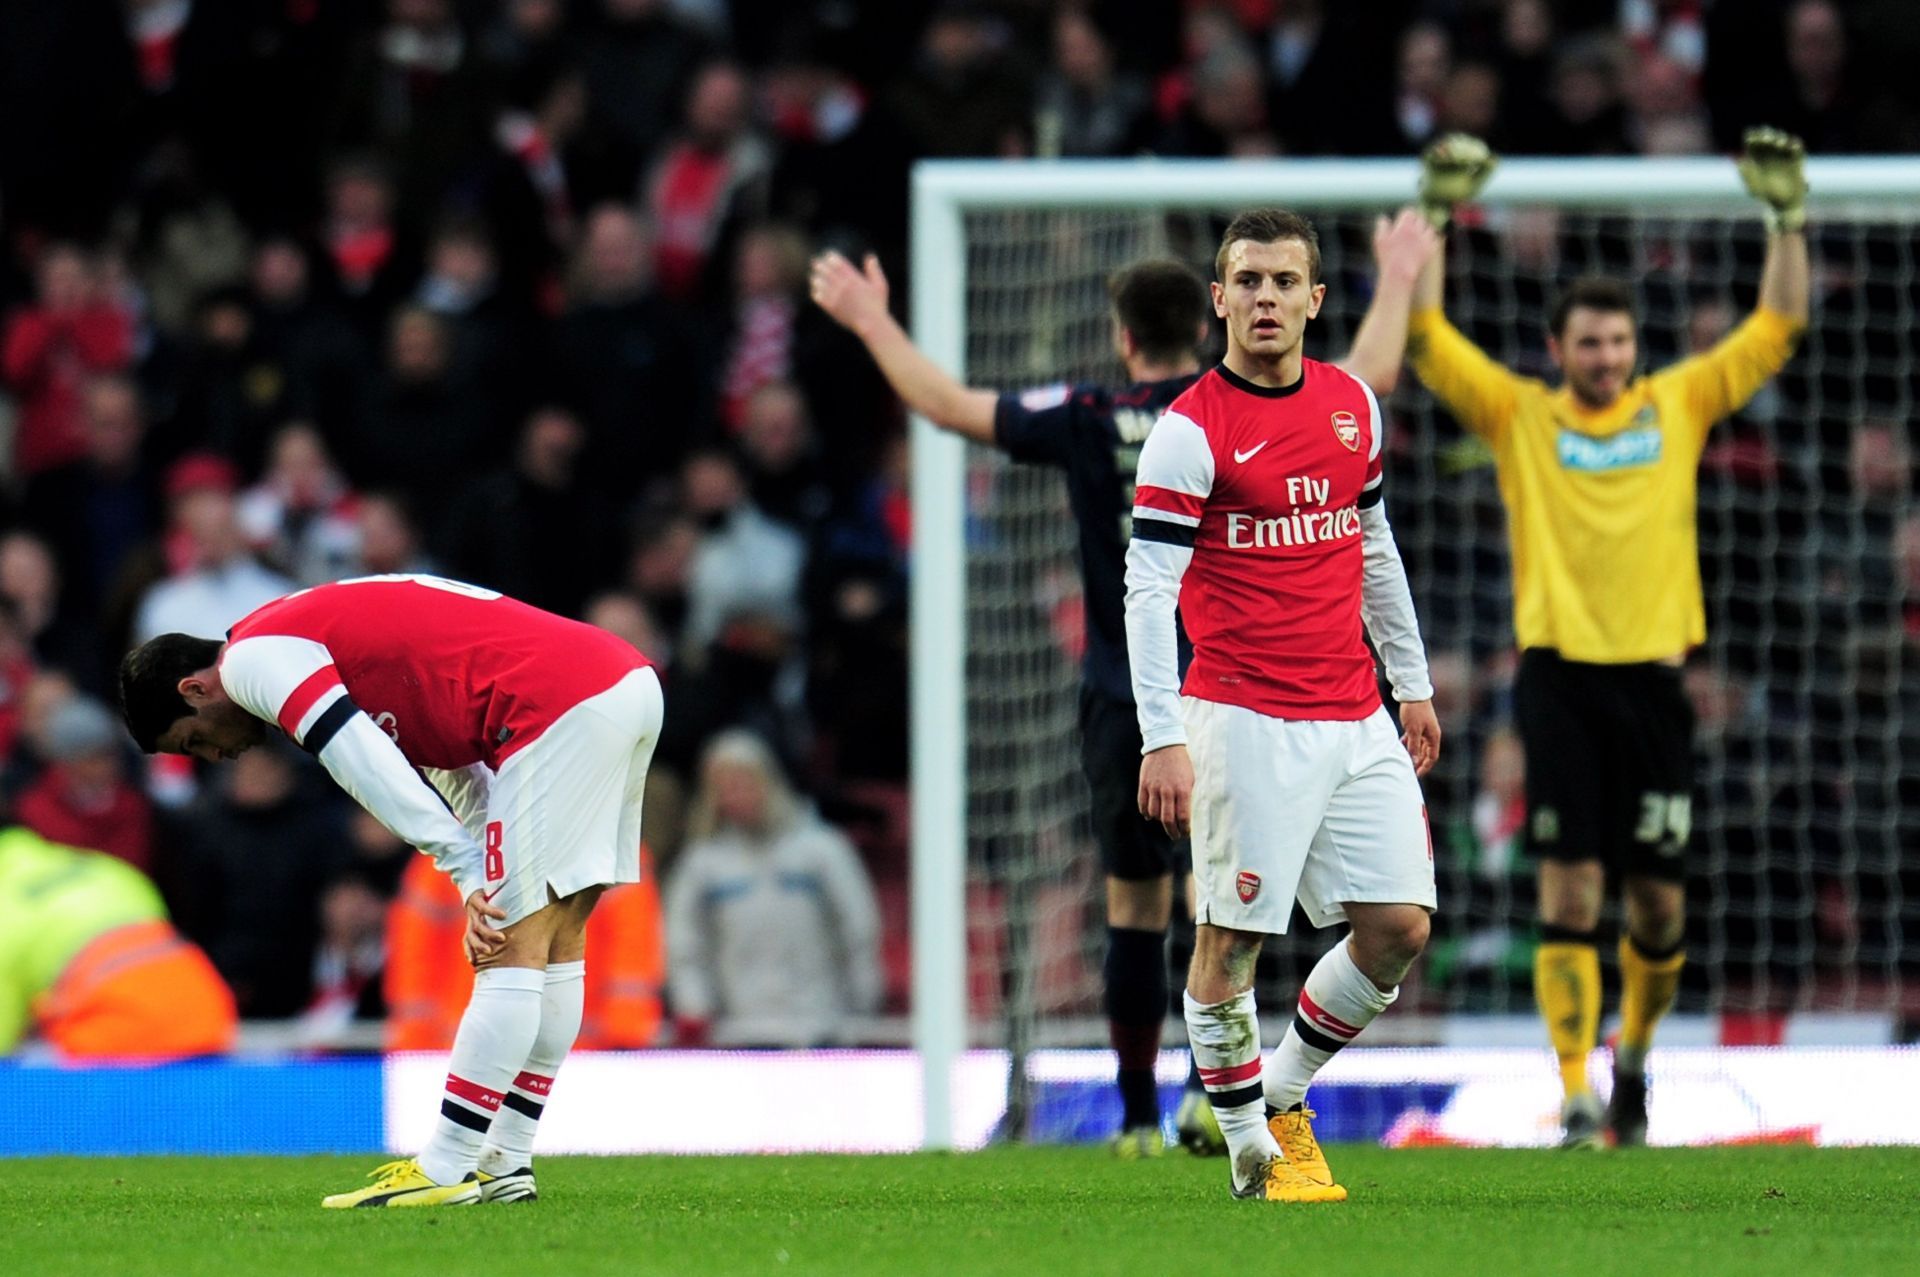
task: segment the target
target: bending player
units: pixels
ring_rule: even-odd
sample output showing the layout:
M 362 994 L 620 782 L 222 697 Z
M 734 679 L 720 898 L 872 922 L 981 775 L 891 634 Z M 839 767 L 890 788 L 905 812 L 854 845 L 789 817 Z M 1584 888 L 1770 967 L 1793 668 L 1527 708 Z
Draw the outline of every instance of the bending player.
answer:
M 316 757 L 338 783 L 396 836 L 433 857 L 466 899 L 466 954 L 479 970 L 455 1039 L 436 1131 L 418 1156 L 382 1166 L 369 1187 L 325 1198 L 325 1207 L 430 1206 L 533 1199 L 532 1142 L 546 1097 L 581 1024 L 585 924 L 605 886 L 639 879 L 641 796 L 662 719 L 660 683 L 644 657 L 607 632 L 544 612 L 487 590 L 430 576 L 386 576 L 320 586 L 271 602 L 236 623 L 225 644 L 178 634 L 161 635 L 131 652 L 120 667 L 122 706 L 129 732 L 144 751 L 230 759 L 259 743 L 271 723 Z
M 1314 1137 L 1304 1097 L 1313 1074 L 1394 1000 L 1400 980 L 1424 946 L 1436 901 L 1431 848 L 1419 781 L 1440 751 L 1427 665 L 1406 578 L 1382 505 L 1381 410 L 1369 385 L 1338 367 L 1303 357 L 1303 333 L 1325 297 L 1313 227 L 1290 211 L 1243 212 L 1227 227 L 1216 261 L 1212 300 L 1227 329 L 1226 358 L 1177 400 L 1152 430 L 1141 456 L 1126 569 L 1126 628 L 1143 749 L 1137 798 L 1141 812 L 1174 834 L 1191 833 L 1198 904 L 1196 942 L 1184 1003 L 1190 1043 L 1230 1155 L 1234 1196 L 1301 1203 L 1345 1200 Z M 1265 935 L 1285 933 L 1296 898 L 1316 927 L 1346 920 L 1352 929 L 1310 972 L 1285 1038 L 1262 1067 L 1252 974 Z M 1362 625 L 1380 651 L 1401 709 L 1402 736 L 1382 704 Z M 1175 604 L 1194 646 L 1183 694 L 1176 661 Z
M 1409 339 L 1411 365 L 1437 399 L 1492 449 L 1510 529 L 1516 638 L 1522 654 L 1513 696 L 1526 757 L 1527 847 L 1537 860 L 1541 940 L 1535 963 L 1535 993 L 1562 1071 L 1564 1146 L 1591 1147 L 1601 1143 L 1602 1110 L 1586 1076 L 1603 1000 L 1597 938 L 1608 872 L 1619 876 L 1627 924 L 1619 942 L 1622 1022 L 1608 1125 L 1617 1144 L 1643 1143 L 1647 1121 L 1645 1061 L 1656 1025 L 1673 1003 L 1684 961 L 1685 879 L 1693 784 L 1692 709 L 1681 683 L 1681 661 L 1706 635 L 1696 536 L 1696 470 L 1712 425 L 1747 402 L 1788 360 L 1809 317 L 1809 278 L 1801 142 L 1775 129 L 1749 132 L 1739 170 L 1750 192 L 1765 205 L 1768 235 L 1757 305 L 1751 315 L 1713 349 L 1651 375 L 1639 375 L 1632 290 L 1621 282 L 1595 276 L 1574 281 L 1553 310 L 1546 347 L 1565 379 L 1557 390 L 1499 366 L 1448 322 L 1442 310 L 1444 269 L 1440 255 L 1423 272 Z M 1436 142 L 1423 157 L 1422 202 L 1435 224 L 1445 226 L 1455 204 L 1474 197 L 1495 163 L 1483 142 L 1456 134 Z
M 1175 872 L 1185 873 L 1186 844 L 1137 810 L 1140 741 L 1128 666 L 1123 602 L 1126 547 L 1139 449 L 1155 419 L 1200 376 L 1196 350 L 1207 339 L 1207 286 L 1189 267 L 1174 261 L 1143 260 L 1117 272 L 1110 281 L 1114 348 L 1130 379 L 1125 389 L 1062 384 L 1021 394 L 965 388 L 919 351 L 888 310 L 888 283 L 871 255 L 860 269 L 831 251 L 812 264 L 812 296 L 826 312 L 861 339 L 901 399 L 936 425 L 1027 462 L 1063 468 L 1078 535 L 1088 634 L 1080 704 L 1083 770 L 1090 786 L 1092 819 L 1106 874 L 1108 942 L 1103 974 L 1110 1038 L 1117 1055 L 1123 1126 L 1113 1148 L 1124 1157 L 1157 1156 L 1162 1146 L 1154 1065 L 1169 1001 L 1165 951 Z M 1344 364 L 1384 394 L 1399 374 L 1412 284 L 1438 240 L 1410 209 L 1374 228 L 1377 292 Z M 1195 1075 L 1175 1121 L 1183 1142 L 1196 1152 L 1220 1151 L 1220 1136 Z

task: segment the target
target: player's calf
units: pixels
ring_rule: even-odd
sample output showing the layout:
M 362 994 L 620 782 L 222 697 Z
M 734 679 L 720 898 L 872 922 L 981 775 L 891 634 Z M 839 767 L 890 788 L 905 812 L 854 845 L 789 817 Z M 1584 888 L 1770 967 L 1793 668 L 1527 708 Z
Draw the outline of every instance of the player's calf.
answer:
M 1267 1165 L 1280 1157 L 1280 1150 L 1267 1128 L 1261 1085 L 1261 1057 L 1256 1002 L 1250 983 L 1263 936 L 1204 924 L 1197 929 L 1194 958 L 1183 1006 L 1191 1048 L 1203 1085 L 1228 1148 L 1233 1191 L 1244 1197 L 1265 1181 Z
M 534 1199 L 532 1164 L 533 1142 L 559 1068 L 579 1034 L 584 1012 L 585 963 L 583 959 L 551 963 L 544 972 L 539 1027 L 520 1071 L 506 1090 L 477 1161 L 484 1199 L 490 1202 Z

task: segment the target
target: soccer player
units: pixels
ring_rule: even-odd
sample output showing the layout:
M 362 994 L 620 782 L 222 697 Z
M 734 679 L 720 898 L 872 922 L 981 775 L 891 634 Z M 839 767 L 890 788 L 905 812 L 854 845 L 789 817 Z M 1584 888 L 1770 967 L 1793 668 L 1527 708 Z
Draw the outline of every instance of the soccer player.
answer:
M 1023 461 L 1063 468 L 1078 534 L 1088 633 L 1080 703 L 1083 769 L 1090 787 L 1092 822 L 1106 874 L 1108 941 L 1103 973 L 1110 1038 L 1117 1055 L 1123 1125 L 1113 1149 L 1124 1157 L 1155 1156 L 1162 1148 L 1154 1065 L 1169 1001 L 1165 951 L 1175 873 L 1186 861 L 1185 843 L 1137 810 L 1140 743 L 1127 656 L 1123 602 L 1126 547 L 1140 447 L 1157 417 L 1200 376 L 1197 348 L 1207 339 L 1209 301 L 1205 283 L 1189 267 L 1175 261 L 1145 260 L 1120 269 L 1109 281 L 1114 349 L 1130 381 L 1124 389 L 1062 384 L 1017 394 L 966 388 L 921 353 L 889 312 L 887 280 L 871 255 L 860 269 L 831 251 L 812 264 L 811 295 L 826 312 L 860 338 L 903 401 L 936 425 Z M 1412 282 L 1437 242 L 1413 209 L 1375 227 L 1374 250 L 1380 283 L 1346 362 L 1361 376 L 1387 391 L 1399 373 L 1403 344 L 1396 326 L 1410 305 Z M 1183 1142 L 1196 1152 L 1220 1151 L 1220 1137 L 1195 1076 L 1175 1119 Z
M 1684 883 L 1693 787 L 1691 707 L 1680 682 L 1682 657 L 1706 635 L 1696 540 L 1696 469 L 1712 425 L 1742 405 L 1785 365 L 1808 319 L 1809 283 L 1803 150 L 1799 141 L 1774 129 L 1750 131 L 1738 168 L 1750 192 L 1765 205 L 1768 236 L 1757 307 L 1713 349 L 1653 374 L 1639 373 L 1632 290 L 1614 279 L 1586 278 L 1573 282 L 1551 313 L 1546 347 L 1563 378 L 1557 389 L 1502 368 L 1457 331 L 1442 313 L 1443 269 L 1438 255 L 1422 275 L 1408 342 L 1412 367 L 1441 403 L 1492 449 L 1511 534 L 1516 638 L 1522 654 L 1513 699 L 1526 757 L 1527 847 L 1537 859 L 1541 935 L 1534 992 L 1562 1070 L 1564 1145 L 1587 1148 L 1601 1143 L 1603 1114 L 1586 1076 L 1602 1003 L 1597 931 L 1609 872 L 1620 882 L 1626 925 L 1618 947 L 1623 987 L 1611 1109 L 1604 1119 L 1617 1144 L 1643 1143 L 1647 1118 L 1645 1062 L 1656 1024 L 1672 1005 L 1684 958 Z M 1431 146 L 1423 160 L 1422 204 L 1438 226 L 1485 181 L 1495 160 L 1479 140 L 1454 135 Z
M 1197 938 L 1184 1001 L 1191 1050 L 1229 1148 L 1234 1196 L 1299 1203 L 1345 1200 L 1313 1135 L 1305 1091 L 1317 1070 L 1394 1000 L 1400 980 L 1424 946 L 1436 901 L 1431 849 L 1418 777 L 1433 765 L 1440 743 L 1423 643 L 1382 500 L 1382 416 L 1373 389 L 1343 368 L 1304 357 L 1304 331 L 1323 301 L 1318 242 L 1310 222 L 1288 211 L 1243 212 L 1228 225 L 1218 251 L 1211 299 L 1228 332 L 1225 359 L 1177 399 L 1151 430 L 1140 459 L 1126 572 L 1125 622 L 1143 752 L 1136 798 L 1141 812 L 1174 834 L 1192 834 Z M 1285 933 L 1296 898 L 1316 927 L 1346 920 L 1352 929 L 1310 972 L 1285 1038 L 1262 1067 L 1252 974 L 1265 935 Z M 1362 624 L 1380 651 L 1401 708 L 1402 736 L 1382 704 Z M 1175 603 L 1194 647 L 1183 688 L 1177 675 Z
M 457 1033 L 435 1132 L 418 1156 L 382 1166 L 370 1187 L 326 1197 L 326 1208 L 450 1205 L 535 1198 L 531 1143 L 554 1077 L 581 1027 L 585 925 L 604 887 L 639 879 L 641 792 L 663 717 L 660 683 L 644 657 L 615 636 L 476 587 L 431 576 L 381 576 L 320 586 L 273 601 L 236 622 L 225 643 L 175 634 L 154 638 L 127 655 L 120 672 L 123 712 L 131 735 L 144 751 L 229 759 L 261 742 L 270 723 L 315 756 L 339 784 L 397 837 L 427 854 L 452 878 L 466 904 L 465 950 L 479 973 Z

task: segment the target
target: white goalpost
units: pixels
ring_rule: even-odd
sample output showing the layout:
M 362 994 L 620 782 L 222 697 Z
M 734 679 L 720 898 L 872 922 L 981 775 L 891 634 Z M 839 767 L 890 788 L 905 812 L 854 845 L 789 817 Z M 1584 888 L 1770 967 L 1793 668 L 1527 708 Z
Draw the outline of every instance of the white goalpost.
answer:
M 1817 291 L 1813 326 L 1787 382 L 1745 412 L 1700 490 L 1710 636 L 1698 677 L 1703 732 L 1696 910 L 1705 938 L 1687 998 L 1704 1010 L 1883 1007 L 1917 981 L 1900 943 L 1920 890 L 1899 852 L 1918 838 L 1904 806 L 1920 767 L 1920 704 L 1899 676 L 1920 638 L 1901 638 L 1902 617 L 1920 616 L 1920 525 L 1910 496 L 1877 489 L 1854 439 L 1884 428 L 1901 445 L 1920 396 L 1920 362 L 1908 326 L 1920 312 L 1920 157 L 1809 160 Z M 1057 477 L 1007 462 L 914 419 L 911 438 L 911 1020 L 923 1076 L 925 1148 L 955 1147 L 954 1073 L 970 1044 L 1007 1045 L 1019 1071 L 1029 1047 L 1070 1043 L 1068 1025 L 1098 1016 L 1099 866 L 1086 825 L 1076 737 L 1073 531 Z M 1413 198 L 1418 163 L 1394 160 L 926 162 L 913 172 L 910 330 L 929 357 L 970 384 L 1006 391 L 1063 380 L 1121 380 L 1106 344 L 1105 274 L 1139 255 L 1180 255 L 1211 271 L 1212 236 L 1235 209 L 1278 204 L 1308 213 L 1320 227 L 1331 295 L 1309 354 L 1336 357 L 1365 303 L 1370 219 Z M 1450 314 L 1498 359 L 1536 371 L 1541 299 L 1572 275 L 1596 269 L 1630 280 L 1643 297 L 1643 363 L 1657 366 L 1685 353 L 1750 305 L 1758 272 L 1759 218 L 1728 159 L 1506 159 L 1449 251 Z M 1503 1011 L 1520 1004 L 1503 956 L 1531 917 L 1525 878 L 1495 819 L 1475 806 L 1491 784 L 1480 767 L 1499 717 L 1496 671 L 1510 637 L 1503 526 L 1486 463 L 1407 377 L 1387 408 L 1408 449 L 1389 458 L 1389 488 L 1428 642 L 1456 671 L 1447 769 L 1435 778 L 1458 824 L 1433 831 L 1447 861 L 1424 1004 L 1441 1013 Z

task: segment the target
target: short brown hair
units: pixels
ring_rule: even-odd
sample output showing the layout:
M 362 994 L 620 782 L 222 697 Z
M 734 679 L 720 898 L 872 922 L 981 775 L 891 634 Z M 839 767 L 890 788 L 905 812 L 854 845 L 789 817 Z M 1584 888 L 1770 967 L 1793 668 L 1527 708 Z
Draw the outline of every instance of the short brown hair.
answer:
M 1632 292 L 1628 286 L 1617 280 L 1602 276 L 1584 276 L 1573 281 L 1559 297 L 1551 313 L 1549 330 L 1556 339 L 1563 336 L 1568 319 L 1575 308 L 1584 308 L 1603 312 L 1624 313 L 1632 320 L 1636 318 L 1636 309 Z
M 1321 256 L 1317 235 L 1311 222 L 1302 216 L 1287 209 L 1269 208 L 1244 211 L 1235 216 L 1225 230 L 1215 259 L 1216 280 L 1225 283 L 1225 270 L 1229 249 L 1236 241 L 1245 240 L 1265 244 L 1290 239 L 1301 240 L 1308 254 L 1308 283 L 1312 285 L 1320 283 Z
M 1207 287 L 1196 271 L 1184 263 L 1168 259 L 1155 259 L 1133 263 L 1115 272 L 1108 280 L 1108 291 L 1119 325 L 1130 334 L 1142 353 L 1155 362 L 1175 361 L 1193 354 L 1201 328 L 1211 314 Z

